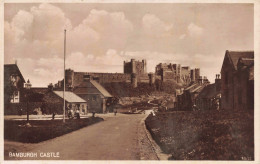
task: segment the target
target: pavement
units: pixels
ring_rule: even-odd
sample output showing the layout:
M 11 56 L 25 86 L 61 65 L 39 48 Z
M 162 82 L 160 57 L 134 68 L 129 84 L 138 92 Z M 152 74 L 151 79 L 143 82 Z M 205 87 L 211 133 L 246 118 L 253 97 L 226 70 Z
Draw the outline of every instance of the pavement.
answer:
M 50 120 L 52 119 L 52 115 L 29 115 L 29 120 Z M 27 120 L 27 115 L 5 115 L 4 118 L 6 120 Z M 93 116 L 92 115 L 92 113 L 89 113 L 85 115 L 80 115 L 81 118 L 85 118 Z M 95 116 L 99 116 L 106 117 L 106 115 L 110 115 L 113 113 L 110 113 L 106 114 L 95 114 Z M 63 119 L 63 115 L 55 115 L 55 119 Z M 66 119 L 68 119 L 67 117 Z
M 113 114 L 97 114 L 97 116 L 104 118 L 104 121 L 81 129 L 50 140 L 35 144 L 30 144 L 8 141 L 5 140 L 5 160 L 138 160 L 142 159 L 149 160 L 157 160 L 158 158 L 147 138 L 144 128 L 145 128 L 142 123 L 148 113 L 146 114 L 122 114 L 118 113 L 115 117 Z M 31 153 L 31 157 L 16 157 L 23 153 Z M 48 119 L 52 116 L 45 116 L 41 119 Z M 62 116 L 57 116 L 57 118 L 62 118 Z M 22 115 L 20 119 L 24 119 Z M 33 115 L 30 119 L 34 119 Z M 8 120 L 8 117 L 4 118 Z

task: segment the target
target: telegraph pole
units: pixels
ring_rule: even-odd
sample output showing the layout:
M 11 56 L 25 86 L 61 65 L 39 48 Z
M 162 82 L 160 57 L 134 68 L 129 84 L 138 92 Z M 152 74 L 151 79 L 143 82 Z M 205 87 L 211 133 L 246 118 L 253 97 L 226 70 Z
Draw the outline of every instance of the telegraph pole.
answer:
M 64 82 L 63 86 L 64 84 L 63 98 L 64 101 L 63 106 L 63 123 L 65 123 L 65 66 L 66 52 L 66 28 L 64 31 Z

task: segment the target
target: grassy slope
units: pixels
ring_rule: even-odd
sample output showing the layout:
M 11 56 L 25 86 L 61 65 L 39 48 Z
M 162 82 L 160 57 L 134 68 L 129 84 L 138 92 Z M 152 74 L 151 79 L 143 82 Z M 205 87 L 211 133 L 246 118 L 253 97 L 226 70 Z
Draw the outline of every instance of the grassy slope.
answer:
M 181 111 L 164 114 L 160 114 L 155 117 L 148 117 L 146 124 L 148 129 L 156 141 L 166 153 L 172 153 L 172 159 L 182 160 L 186 159 L 191 160 L 239 160 L 243 159 L 250 160 L 254 160 L 254 126 L 253 111 L 192 111 L 180 112 Z

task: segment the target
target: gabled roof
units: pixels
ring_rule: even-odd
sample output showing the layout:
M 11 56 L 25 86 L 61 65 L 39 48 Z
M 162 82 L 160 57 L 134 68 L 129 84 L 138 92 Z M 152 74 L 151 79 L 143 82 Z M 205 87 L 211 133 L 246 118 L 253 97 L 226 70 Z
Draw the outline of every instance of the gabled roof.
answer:
M 254 51 L 228 51 L 227 49 L 226 54 L 228 57 L 234 69 L 237 70 L 237 65 L 239 58 L 245 58 L 254 59 Z
M 86 103 L 87 102 L 72 92 L 69 91 L 65 91 L 64 96 L 65 101 L 70 102 L 82 103 Z M 53 91 L 53 93 L 54 93 L 58 96 L 63 99 L 63 91 Z
M 254 59 L 252 58 L 239 58 L 238 63 L 239 64 L 243 66 L 250 66 L 254 64 Z
M 199 94 L 197 98 L 213 98 L 219 94 L 220 94 L 220 91 L 216 91 L 216 84 L 214 83 L 215 84 L 210 84 L 204 87 L 203 89 Z
M 99 90 L 101 94 L 103 94 L 104 97 L 113 97 L 105 88 L 94 80 L 90 80 L 91 83 Z
M 8 78 L 13 74 L 18 74 L 21 78 L 22 82 L 25 83 L 25 80 L 18 67 L 16 64 L 5 64 L 4 67 L 4 78 Z
M 113 97 L 103 86 L 94 80 L 90 80 L 88 81 L 83 81 L 79 86 L 75 87 L 74 92 L 77 94 L 101 94 L 105 97 Z
M 194 88 L 199 86 L 199 84 L 197 83 L 193 83 L 192 85 L 186 88 L 185 89 L 185 90 L 189 90 L 194 89 Z

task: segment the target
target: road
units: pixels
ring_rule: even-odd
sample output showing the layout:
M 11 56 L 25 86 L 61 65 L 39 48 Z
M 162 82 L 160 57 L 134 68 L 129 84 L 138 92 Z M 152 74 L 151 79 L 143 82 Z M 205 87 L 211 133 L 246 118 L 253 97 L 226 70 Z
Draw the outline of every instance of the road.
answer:
M 36 144 L 31 144 L 11 143 L 5 142 L 5 149 L 8 147 L 9 150 L 19 152 L 30 152 L 37 153 L 37 158 L 21 158 L 7 157 L 7 159 L 23 159 L 58 160 L 127 160 L 152 159 L 157 159 L 156 155 L 153 150 L 153 149 L 144 133 L 144 127 L 141 123 L 144 118 L 145 118 L 146 114 L 131 114 L 127 115 L 118 113 L 116 117 L 111 114 L 104 117 L 104 121 L 59 137 L 46 141 Z M 49 152 L 49 153 L 53 152 L 54 157 L 40 157 Z

